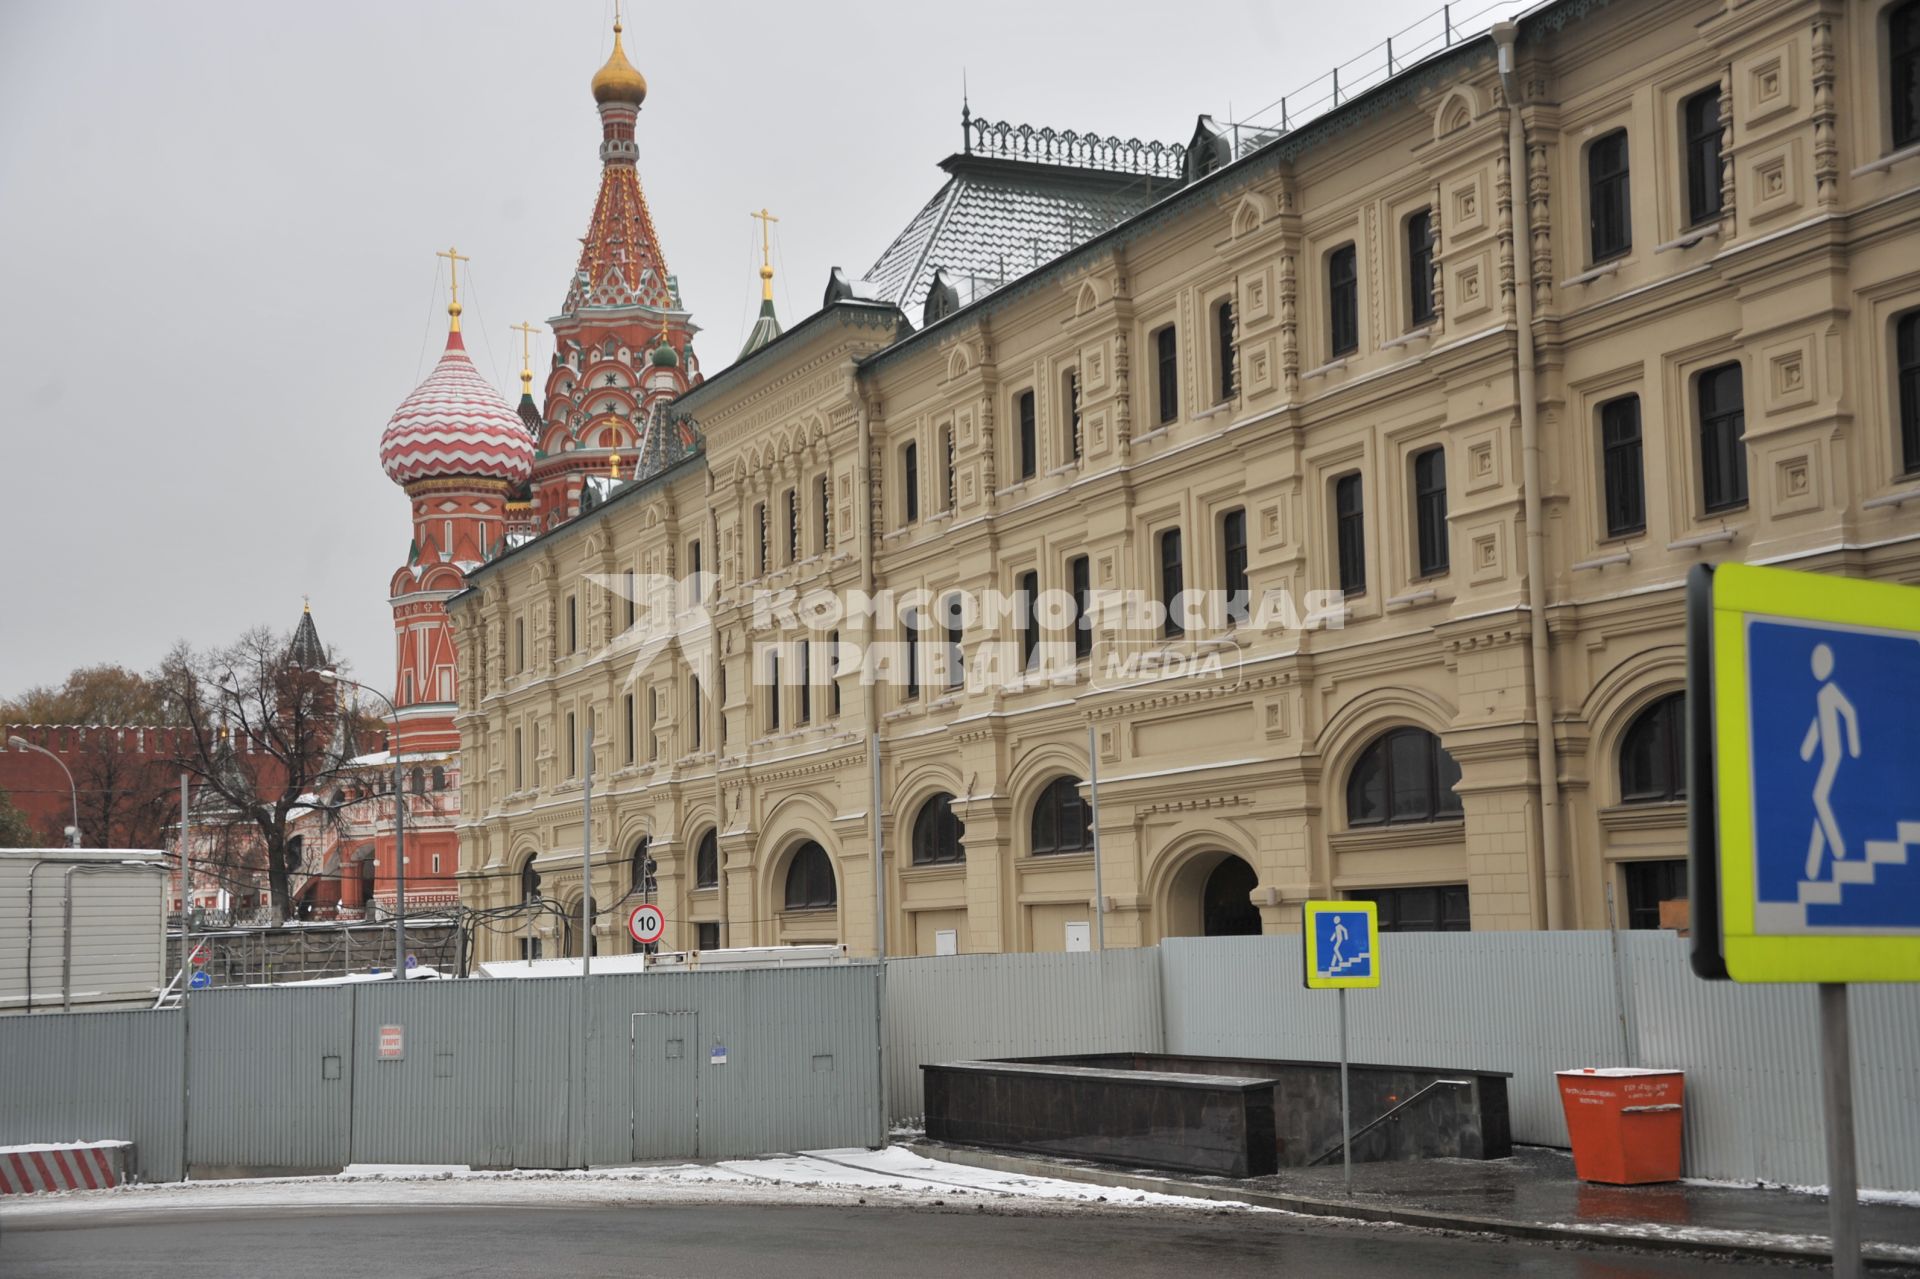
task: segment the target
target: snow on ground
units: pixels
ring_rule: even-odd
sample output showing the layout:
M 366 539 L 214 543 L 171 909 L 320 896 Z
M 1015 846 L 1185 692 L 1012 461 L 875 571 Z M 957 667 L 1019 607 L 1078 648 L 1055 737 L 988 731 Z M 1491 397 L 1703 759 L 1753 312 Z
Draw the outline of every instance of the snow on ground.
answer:
M 1684 1184 L 1711 1187 L 1772 1190 L 1803 1195 L 1825 1197 L 1830 1193 L 1826 1185 L 1802 1185 L 1762 1181 L 1749 1181 L 1685 1178 Z M 1857 1193 L 1858 1202 L 1862 1204 L 1904 1207 L 1920 1207 L 1920 1191 L 1888 1190 L 1862 1188 Z
M 132 1146 L 132 1142 L 124 1140 L 97 1140 L 50 1143 L 40 1143 L 0 1146 L 0 1157 L 15 1154 L 43 1153 L 89 1149 L 112 1149 Z
M 838 1149 L 702 1164 L 656 1164 L 590 1170 L 478 1172 L 459 1166 L 407 1165 L 352 1165 L 336 1176 L 165 1183 L 32 1196 L 0 1207 L 0 1215 L 19 1225 L 77 1219 L 78 1214 L 251 1209 L 352 1210 L 479 1206 L 570 1207 L 709 1202 L 993 1206 L 1031 1211 L 1065 1210 L 1073 1205 L 1218 1211 L 1266 1211 L 1246 1205 L 1112 1188 L 937 1162 L 896 1146 L 880 1150 Z

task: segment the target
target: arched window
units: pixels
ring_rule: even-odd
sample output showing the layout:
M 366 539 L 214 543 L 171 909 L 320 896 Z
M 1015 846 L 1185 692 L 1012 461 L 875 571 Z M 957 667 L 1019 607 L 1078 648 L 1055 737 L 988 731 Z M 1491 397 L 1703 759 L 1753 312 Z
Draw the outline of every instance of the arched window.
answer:
M 1349 827 L 1455 820 L 1463 815 L 1461 800 L 1453 789 L 1461 776 L 1460 768 L 1433 733 L 1410 727 L 1391 730 L 1374 739 L 1363 751 L 1351 771 L 1347 785 L 1347 811 Z
M 837 901 L 837 891 L 832 865 L 824 849 L 817 842 L 809 841 L 797 848 L 790 861 L 785 882 L 785 909 L 792 911 L 833 908 Z
M 431 776 L 432 780 L 432 789 L 436 791 L 444 791 L 447 785 L 446 772 L 442 766 L 435 766 L 432 770 Z
M 698 842 L 695 859 L 695 888 L 713 888 L 719 885 L 719 861 L 716 830 L 708 830 Z
M 417 766 L 411 772 L 410 778 L 412 794 L 423 795 L 425 791 L 425 774 L 423 769 Z
M 952 795 L 940 792 L 922 806 L 915 820 L 912 836 L 912 864 L 920 865 L 964 862 L 965 853 L 962 841 L 964 826 L 952 813 Z
M 1685 693 L 1675 691 L 1650 705 L 1635 718 L 1623 736 L 1619 758 L 1621 800 L 1625 803 L 1664 803 L 1684 800 L 1687 796 L 1685 758 Z
M 520 874 L 521 888 L 521 897 L 523 902 L 533 901 L 541 898 L 541 876 L 535 867 L 536 854 L 529 854 L 523 863 Z
M 630 861 L 630 874 L 631 892 L 651 897 L 657 890 L 657 861 L 649 855 L 650 839 L 643 836 L 635 844 Z
M 1031 821 L 1031 853 L 1038 855 L 1080 852 L 1092 848 L 1092 816 L 1090 807 L 1081 792 L 1080 778 L 1062 776 L 1049 783 L 1036 802 Z

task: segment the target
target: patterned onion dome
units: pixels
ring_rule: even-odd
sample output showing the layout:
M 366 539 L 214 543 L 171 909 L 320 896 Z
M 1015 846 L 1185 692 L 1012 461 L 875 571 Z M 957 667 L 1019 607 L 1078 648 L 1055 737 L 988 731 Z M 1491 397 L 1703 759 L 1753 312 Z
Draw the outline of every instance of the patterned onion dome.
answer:
M 380 453 L 382 468 L 398 485 L 436 477 L 475 476 L 524 483 L 531 475 L 534 445 L 520 416 L 471 363 L 457 329 L 449 334 L 447 349 L 433 371 L 397 408 L 382 437 Z

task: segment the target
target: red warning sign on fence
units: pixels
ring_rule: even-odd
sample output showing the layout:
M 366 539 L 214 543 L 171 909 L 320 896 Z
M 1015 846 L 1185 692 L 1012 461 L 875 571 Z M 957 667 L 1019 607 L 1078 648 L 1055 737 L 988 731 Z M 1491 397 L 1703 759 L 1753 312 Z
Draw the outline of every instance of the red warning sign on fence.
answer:
M 404 1060 L 404 1025 L 384 1025 L 379 1028 L 377 1050 L 378 1060 Z

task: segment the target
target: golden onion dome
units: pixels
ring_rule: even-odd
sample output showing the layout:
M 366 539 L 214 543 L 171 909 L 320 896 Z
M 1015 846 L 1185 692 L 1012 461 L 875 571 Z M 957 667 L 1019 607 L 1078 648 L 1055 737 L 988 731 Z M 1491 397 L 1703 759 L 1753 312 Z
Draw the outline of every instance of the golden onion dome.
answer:
M 637 107 L 643 102 L 647 92 L 647 83 L 644 77 L 628 60 L 624 52 L 621 40 L 622 25 L 617 19 L 614 25 L 615 43 L 608 60 L 592 79 L 591 90 L 596 102 L 604 104 L 609 102 L 628 103 Z

